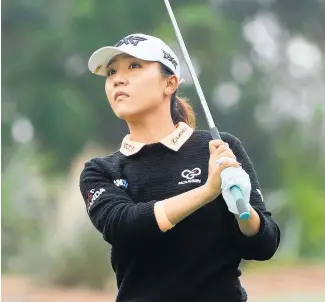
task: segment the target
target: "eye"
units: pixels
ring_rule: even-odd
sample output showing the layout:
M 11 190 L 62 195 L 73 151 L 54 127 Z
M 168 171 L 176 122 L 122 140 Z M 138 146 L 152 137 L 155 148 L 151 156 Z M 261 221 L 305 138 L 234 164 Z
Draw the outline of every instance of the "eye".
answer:
M 107 77 L 108 77 L 116 73 L 116 70 L 114 69 L 109 69 L 107 72 Z
M 141 67 L 140 64 L 139 64 L 135 62 L 134 62 L 132 63 L 131 63 L 129 68 L 132 68 L 130 69 Z

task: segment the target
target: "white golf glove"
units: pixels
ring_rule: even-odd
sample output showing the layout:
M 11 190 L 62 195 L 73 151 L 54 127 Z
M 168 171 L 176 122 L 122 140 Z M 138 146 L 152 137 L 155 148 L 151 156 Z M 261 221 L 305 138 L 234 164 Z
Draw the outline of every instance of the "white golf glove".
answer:
M 225 168 L 221 173 L 221 184 L 222 194 L 230 212 L 234 214 L 239 215 L 236 204 L 236 200 L 232 196 L 230 189 L 232 186 L 237 185 L 240 189 L 242 193 L 244 201 L 248 209 L 251 209 L 250 202 L 251 184 L 249 176 L 246 172 L 242 167 L 237 168 L 233 167 Z M 230 158 L 221 158 L 217 160 L 217 163 L 222 163 L 226 159 Z

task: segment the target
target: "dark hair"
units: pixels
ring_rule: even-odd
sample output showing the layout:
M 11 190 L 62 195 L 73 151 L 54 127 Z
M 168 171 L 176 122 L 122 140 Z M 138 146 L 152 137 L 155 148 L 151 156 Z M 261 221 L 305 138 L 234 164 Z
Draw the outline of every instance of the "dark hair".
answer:
M 195 128 L 196 124 L 195 112 L 194 111 L 192 107 L 189 103 L 187 99 L 177 96 L 177 89 L 172 96 L 171 99 L 170 107 L 172 120 L 175 125 L 179 123 L 180 122 L 184 122 L 193 128 Z M 162 76 L 167 77 L 174 74 L 173 71 L 161 63 L 159 61 L 161 68 L 161 72 Z

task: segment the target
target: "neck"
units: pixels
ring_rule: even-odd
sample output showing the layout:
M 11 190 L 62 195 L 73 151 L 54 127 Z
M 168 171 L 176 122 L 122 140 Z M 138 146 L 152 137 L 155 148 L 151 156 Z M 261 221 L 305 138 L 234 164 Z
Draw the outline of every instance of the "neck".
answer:
M 138 122 L 132 121 L 133 122 L 127 121 L 130 132 L 130 139 L 137 142 L 141 142 L 146 144 L 150 143 L 154 143 L 159 141 L 174 131 L 176 127 L 173 122 L 169 112 L 166 116 L 166 114 L 162 114 L 158 112 L 158 114 L 153 115 L 142 118 L 141 117 L 141 121 L 136 121 Z

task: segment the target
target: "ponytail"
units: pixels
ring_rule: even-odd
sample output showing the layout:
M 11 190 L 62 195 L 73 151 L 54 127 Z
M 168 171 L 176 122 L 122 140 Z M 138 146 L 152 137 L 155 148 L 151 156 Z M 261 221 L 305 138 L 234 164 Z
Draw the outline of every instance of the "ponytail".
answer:
M 176 96 L 176 91 L 172 96 L 170 106 L 171 115 L 173 122 L 176 126 L 179 122 L 183 122 L 189 125 L 190 127 L 195 128 L 196 126 L 196 122 L 195 113 L 192 107 L 189 103 L 187 99 Z M 167 77 L 168 77 L 174 74 L 173 71 L 166 66 L 160 62 L 161 72 L 162 76 Z
M 195 113 L 192 107 L 187 100 L 187 99 L 176 96 L 176 93 L 174 93 L 171 100 L 171 116 L 174 124 L 178 124 L 179 122 L 183 122 L 189 125 L 190 127 L 195 128 L 196 126 L 196 122 Z

